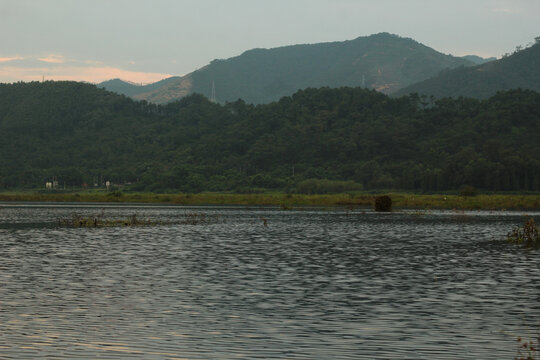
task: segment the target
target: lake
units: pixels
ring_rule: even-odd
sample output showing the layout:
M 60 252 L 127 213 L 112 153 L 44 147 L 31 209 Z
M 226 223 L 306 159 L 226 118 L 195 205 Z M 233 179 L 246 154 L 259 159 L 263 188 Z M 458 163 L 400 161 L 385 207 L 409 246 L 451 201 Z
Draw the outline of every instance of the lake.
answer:
M 512 359 L 516 354 L 516 336 L 533 336 L 540 324 L 540 253 L 505 243 L 506 234 L 515 226 L 524 223 L 524 212 L 396 211 L 392 213 L 375 213 L 368 209 L 307 209 L 284 211 L 275 208 L 146 206 L 93 204 L 22 204 L 4 203 L 0 205 L 0 359 L 57 358 L 220 359 Z M 58 219 L 71 218 L 74 213 L 84 216 L 103 215 L 110 218 L 127 218 L 135 214 L 141 219 L 161 221 L 162 225 L 137 227 L 72 228 L 58 225 Z M 539 224 L 540 212 L 528 212 Z

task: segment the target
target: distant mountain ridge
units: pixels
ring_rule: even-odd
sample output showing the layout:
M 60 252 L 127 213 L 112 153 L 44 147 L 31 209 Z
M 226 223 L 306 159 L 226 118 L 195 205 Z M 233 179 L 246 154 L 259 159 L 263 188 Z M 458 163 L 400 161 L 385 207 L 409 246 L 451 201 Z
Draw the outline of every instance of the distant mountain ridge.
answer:
M 137 97 L 138 95 L 150 92 L 167 85 L 167 84 L 181 77 L 170 77 L 150 84 L 142 85 L 137 84 L 119 79 L 113 79 L 99 83 L 97 86 L 105 89 L 119 94 L 123 94 L 130 97 Z
M 471 67 L 466 67 L 443 71 L 434 77 L 412 85 L 398 91 L 393 95 L 397 96 L 415 93 L 440 97 L 457 97 L 461 96 L 479 98 L 488 98 L 497 92 L 520 88 L 540 91 L 540 41 L 538 43 L 530 47 L 498 60 Z
M 485 58 L 475 55 L 468 55 L 460 57 L 467 60 L 468 60 L 474 63 L 475 64 L 481 64 L 492 61 L 497 60 L 495 57 Z
M 325 86 L 334 87 L 346 86 L 372 88 L 384 93 L 392 93 L 411 84 L 430 78 L 444 69 L 475 65 L 473 61 L 443 54 L 413 40 L 386 33 L 380 33 L 347 41 L 287 46 L 269 49 L 255 49 L 249 50 L 238 56 L 223 60 L 215 60 L 206 66 L 183 77 L 173 77 L 145 86 L 105 82 L 98 86 L 130 96 L 136 99 L 159 103 L 167 103 L 193 93 L 199 93 L 210 98 L 214 85 L 217 102 L 236 101 L 239 97 L 249 103 L 267 103 L 291 94 L 300 89 Z

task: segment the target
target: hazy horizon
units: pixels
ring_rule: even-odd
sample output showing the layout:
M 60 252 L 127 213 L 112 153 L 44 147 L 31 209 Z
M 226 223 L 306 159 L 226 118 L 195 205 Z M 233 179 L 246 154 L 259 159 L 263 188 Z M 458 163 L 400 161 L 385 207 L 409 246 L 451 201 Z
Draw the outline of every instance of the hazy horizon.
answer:
M 159 0 L 150 2 L 139 0 L 94 1 L 45 0 L 38 2 L 27 0 L 1 0 L 0 7 L 1 48 L 0 53 L 0 82 L 32 81 L 40 79 L 85 81 L 95 83 L 117 78 L 136 83 L 151 83 L 170 76 L 186 74 L 206 65 L 214 59 L 232 57 L 254 48 L 271 48 L 289 45 L 349 40 L 382 32 L 386 32 L 413 39 L 440 52 L 457 56 L 476 55 L 483 57 L 500 57 L 503 53 L 511 52 L 519 45 L 526 45 L 540 35 L 540 2 L 533 0 L 479 0 L 472 3 L 462 0 L 446 3 L 422 0 L 401 1 L 397 0 L 364 1 L 344 0 L 309 0 L 262 2 L 247 0 L 218 1 L 214 0 L 188 1 Z

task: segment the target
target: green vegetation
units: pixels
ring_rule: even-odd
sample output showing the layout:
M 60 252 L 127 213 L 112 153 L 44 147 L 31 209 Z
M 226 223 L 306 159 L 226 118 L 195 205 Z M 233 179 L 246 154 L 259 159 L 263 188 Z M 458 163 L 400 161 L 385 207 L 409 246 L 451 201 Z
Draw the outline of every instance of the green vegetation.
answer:
M 462 67 L 450 70 L 444 70 L 436 76 L 404 88 L 396 92 L 396 97 L 412 93 L 424 94 L 438 98 L 447 97 L 457 97 L 461 96 L 477 98 L 487 98 L 494 95 L 499 91 L 504 91 L 519 88 L 540 91 L 540 38 L 537 38 L 537 43 L 530 47 L 498 60 L 472 67 Z
M 355 191 L 362 190 L 362 185 L 357 183 L 353 181 L 340 181 L 324 179 L 306 179 L 308 180 L 299 181 L 296 185 L 296 191 L 301 194 L 321 194 L 342 193 L 350 191 Z
M 0 193 L 0 201 L 68 202 L 111 202 L 134 203 L 155 203 L 185 205 L 265 205 L 278 206 L 285 210 L 295 207 L 310 206 L 317 206 L 332 207 L 336 206 L 355 207 L 373 207 L 377 195 L 367 193 L 323 194 L 314 195 L 304 194 L 270 193 L 245 194 L 225 193 L 205 193 L 189 194 L 183 193 L 167 194 L 145 193 L 124 193 L 119 197 L 113 197 L 104 192 L 55 193 L 29 192 L 8 192 Z M 494 210 L 517 209 L 540 209 L 540 195 L 478 195 L 474 197 L 465 197 L 457 195 L 430 195 L 398 193 L 389 193 L 392 200 L 392 206 L 400 208 L 435 209 L 483 209 Z
M 478 194 L 478 190 L 474 187 L 469 185 L 463 185 L 459 190 L 459 195 L 464 196 L 475 196 Z
M 170 78 L 157 83 L 142 87 L 114 81 L 103 83 L 98 86 L 139 99 L 161 104 L 180 99 L 187 94 L 200 93 L 210 98 L 212 93 L 212 84 L 215 84 L 217 102 L 223 103 L 242 99 L 249 103 L 260 104 L 278 100 L 283 96 L 289 96 L 299 89 L 327 86 L 331 87 L 360 86 L 389 93 L 408 85 L 430 78 L 444 69 L 475 65 L 472 61 L 443 54 L 413 40 L 386 33 L 381 33 L 348 41 L 288 46 L 270 49 L 253 49 L 233 58 L 225 59 L 216 59 L 206 66 L 183 77 Z
M 540 94 L 532 91 L 516 90 L 497 94 L 488 100 L 460 99 L 443 99 L 428 103 L 415 95 L 394 99 L 383 94 L 359 88 L 307 89 L 268 105 L 251 106 L 240 100 L 223 105 L 216 104 L 197 94 L 164 106 L 153 105 L 110 93 L 91 85 L 71 82 L 30 83 L 0 84 L 0 190 L 45 188 L 46 182 L 54 182 L 56 190 L 97 189 L 112 181 L 111 191 L 167 193 L 230 192 L 241 194 L 277 192 L 314 194 L 396 189 L 413 192 L 454 192 L 466 184 L 482 192 L 503 191 L 540 191 Z M 113 192 L 110 201 L 118 201 L 122 194 Z
M 508 241 L 511 243 L 524 245 L 526 248 L 540 249 L 540 233 L 538 227 L 535 222 L 533 218 L 529 218 L 524 224 L 522 229 L 518 227 L 514 228 L 508 235 Z

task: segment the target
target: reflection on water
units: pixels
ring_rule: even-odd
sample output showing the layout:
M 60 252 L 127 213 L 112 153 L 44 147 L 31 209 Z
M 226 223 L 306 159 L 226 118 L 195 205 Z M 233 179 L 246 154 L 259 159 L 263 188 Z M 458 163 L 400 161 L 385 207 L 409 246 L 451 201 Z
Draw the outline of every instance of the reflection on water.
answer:
M 195 225 L 170 224 L 153 227 L 99 228 L 59 228 L 55 221 L 74 212 L 83 215 L 97 214 L 103 207 L 14 206 L 0 205 L 0 359 L 39 358 L 237 359 L 268 358 L 307 359 L 351 359 L 426 358 L 447 359 L 514 358 L 516 346 L 513 334 L 525 335 L 540 322 L 540 253 L 505 244 L 505 233 L 523 221 L 522 213 L 502 213 L 402 212 L 387 214 L 358 211 L 281 211 L 274 209 L 150 207 L 105 207 L 105 213 L 112 217 L 136 216 L 172 222 L 190 212 L 201 212 L 218 221 Z

